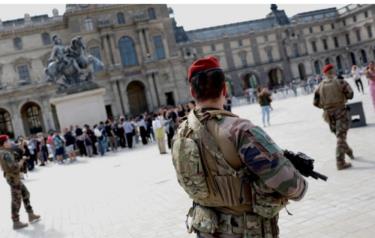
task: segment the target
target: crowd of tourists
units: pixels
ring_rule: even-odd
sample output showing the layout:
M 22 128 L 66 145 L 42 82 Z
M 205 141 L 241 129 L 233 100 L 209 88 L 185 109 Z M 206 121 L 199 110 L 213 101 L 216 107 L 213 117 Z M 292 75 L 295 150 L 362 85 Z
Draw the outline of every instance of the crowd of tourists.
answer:
M 28 171 L 33 171 L 36 165 L 44 166 L 49 162 L 65 163 L 67 161 L 74 162 L 78 156 L 85 157 L 104 156 L 109 152 L 116 152 L 123 149 L 132 149 L 140 145 L 146 145 L 152 143 L 157 143 L 161 154 L 167 153 L 165 144 L 171 149 L 171 142 L 178 124 L 181 119 L 187 115 L 187 113 L 195 107 L 194 100 L 185 105 L 179 105 L 176 107 L 168 106 L 161 108 L 156 112 L 152 113 L 145 113 L 136 117 L 121 117 L 117 120 L 108 119 L 91 126 L 86 124 L 82 126 L 77 125 L 59 130 L 51 131 L 47 134 L 42 133 L 38 133 L 27 138 L 19 137 L 13 142 L 23 150 L 23 157 L 26 157 L 26 166 Z

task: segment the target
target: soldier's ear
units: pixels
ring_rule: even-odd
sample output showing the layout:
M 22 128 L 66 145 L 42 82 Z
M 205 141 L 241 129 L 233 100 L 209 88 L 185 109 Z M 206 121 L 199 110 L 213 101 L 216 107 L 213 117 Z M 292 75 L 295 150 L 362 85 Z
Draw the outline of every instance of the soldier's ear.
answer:
M 224 86 L 222 92 L 222 93 L 225 98 L 227 95 L 227 87 L 225 83 L 224 82 Z
M 192 87 L 190 85 L 190 93 L 193 98 L 196 98 L 196 93 Z

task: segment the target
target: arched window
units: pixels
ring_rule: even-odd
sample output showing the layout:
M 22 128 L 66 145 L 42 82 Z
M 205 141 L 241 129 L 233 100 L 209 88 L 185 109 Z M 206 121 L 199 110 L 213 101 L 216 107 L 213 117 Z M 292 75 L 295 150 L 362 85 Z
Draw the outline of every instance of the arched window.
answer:
M 50 34 L 45 32 L 46 33 L 42 33 L 41 38 L 42 36 L 42 41 L 43 45 L 50 45 L 51 43 L 51 39 Z
M 117 15 L 117 23 L 120 24 L 125 24 L 125 17 L 123 13 L 122 12 L 118 12 Z
M 154 8 L 149 8 L 148 11 L 148 16 L 150 20 L 156 19 L 156 16 Z
M 137 55 L 134 42 L 130 37 L 125 36 L 119 39 L 119 49 L 121 57 L 122 65 L 125 66 L 129 66 L 138 65 Z
M 25 131 L 28 134 L 35 134 L 43 131 L 43 121 L 42 112 L 40 106 L 35 103 L 31 102 L 29 102 L 24 105 L 21 109 L 21 113 L 24 125 Z
M 17 37 L 13 39 L 14 48 L 18 50 L 21 50 L 23 47 L 22 39 L 19 37 Z

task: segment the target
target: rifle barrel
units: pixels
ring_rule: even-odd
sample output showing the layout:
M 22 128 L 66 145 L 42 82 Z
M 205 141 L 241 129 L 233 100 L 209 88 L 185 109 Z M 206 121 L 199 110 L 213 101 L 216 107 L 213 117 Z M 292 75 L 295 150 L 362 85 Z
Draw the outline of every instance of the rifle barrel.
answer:
M 312 177 L 316 179 L 321 179 L 325 181 L 327 181 L 328 177 L 324 175 L 314 171 L 312 171 L 311 174 Z

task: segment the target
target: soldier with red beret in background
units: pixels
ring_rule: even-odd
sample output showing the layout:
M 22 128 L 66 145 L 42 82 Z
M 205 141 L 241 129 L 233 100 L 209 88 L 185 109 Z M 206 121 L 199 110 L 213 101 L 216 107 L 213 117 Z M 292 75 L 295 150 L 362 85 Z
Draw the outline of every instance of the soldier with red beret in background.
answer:
M 353 91 L 349 84 L 340 76 L 336 77 L 334 67 L 332 64 L 327 64 L 323 69 L 323 71 L 325 78 L 318 86 L 315 92 L 313 105 L 324 110 L 323 117 L 324 119 L 329 125 L 331 132 L 335 134 L 337 138 L 336 157 L 337 169 L 340 170 L 351 168 L 352 164 L 345 161 L 345 154 L 354 159 L 353 151 L 352 150 L 347 143 L 347 135 L 350 125 L 348 110 L 346 106 L 347 99 L 353 99 Z
M 224 110 L 227 93 L 224 73 L 217 59 L 213 57 L 207 57 L 196 60 L 190 67 L 188 73 L 191 94 L 197 102 L 196 108 L 190 111 L 187 117 L 179 126 L 172 145 L 172 157 L 177 176 L 178 182 L 194 202 L 188 213 L 187 220 L 188 231 L 197 233 L 197 238 L 222 238 L 265 237 L 274 238 L 278 237 L 278 212 L 286 206 L 288 200 L 301 200 L 307 189 L 307 182 L 284 155 L 282 151 L 260 127 L 254 125 L 250 122 Z
M 33 210 L 30 204 L 30 196 L 29 192 L 26 187 L 22 182 L 20 176 L 20 170 L 22 166 L 26 159 L 22 159 L 19 161 L 16 160 L 15 156 L 21 156 L 17 154 L 17 145 L 12 144 L 9 139 L 7 135 L 0 135 L 0 165 L 4 173 L 4 176 L 11 189 L 11 209 L 13 224 L 13 229 L 21 229 L 28 226 L 28 224 L 20 222 L 19 217 L 19 212 L 21 205 L 21 201 L 23 201 L 25 209 L 28 214 L 29 222 L 32 223 L 38 221 L 41 217 L 38 215 L 34 214 Z

